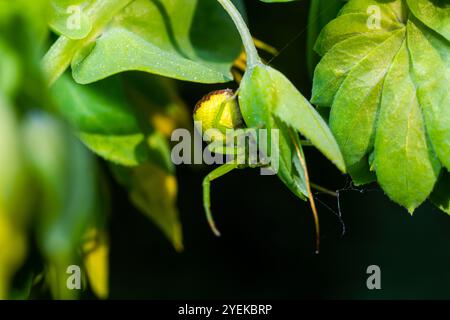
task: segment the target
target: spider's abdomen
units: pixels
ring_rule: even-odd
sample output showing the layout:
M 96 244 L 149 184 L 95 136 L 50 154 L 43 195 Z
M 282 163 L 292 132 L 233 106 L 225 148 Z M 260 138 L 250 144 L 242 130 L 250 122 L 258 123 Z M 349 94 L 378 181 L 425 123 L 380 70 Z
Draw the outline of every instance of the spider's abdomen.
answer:
M 233 91 L 230 89 L 221 90 L 212 92 L 207 95 L 198 102 L 194 110 L 194 119 L 197 123 L 197 127 L 201 122 L 201 129 L 204 133 L 211 129 L 214 129 L 223 135 L 224 139 L 227 129 L 238 129 L 244 127 L 244 121 L 241 114 L 238 103 Z

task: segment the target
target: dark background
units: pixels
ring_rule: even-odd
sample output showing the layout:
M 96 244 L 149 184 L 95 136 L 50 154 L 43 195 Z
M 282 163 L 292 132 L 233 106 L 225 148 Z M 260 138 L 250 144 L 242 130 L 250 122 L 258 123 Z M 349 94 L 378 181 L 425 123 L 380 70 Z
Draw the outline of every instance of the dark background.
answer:
M 349 180 L 313 149 L 306 151 L 312 181 L 334 190 L 340 190 L 340 206 L 346 232 L 342 237 L 342 225 L 337 216 L 338 200 L 327 195 L 317 194 L 317 201 L 322 201 L 333 210 L 319 204 L 322 233 L 320 255 L 314 253 L 314 225 L 308 203 L 297 200 L 276 177 L 261 177 L 258 170 L 242 170 L 234 172 L 213 183 L 212 190 L 213 211 L 223 234 L 222 238 L 214 238 L 207 225 L 202 206 L 202 178 L 214 168 L 178 166 L 179 194 L 179 205 L 183 227 L 185 248 L 184 253 L 177 253 L 156 226 L 131 206 L 123 189 L 115 184 L 113 188 L 113 211 L 111 223 L 111 298 L 165 299 L 254 298 L 322 298 L 333 299 L 450 298 L 450 218 L 427 203 L 417 210 L 412 218 L 403 208 L 391 202 L 377 186 L 368 186 L 358 190 L 349 189 Z M 264 4 L 254 0 L 246 1 L 249 24 L 254 36 L 280 49 L 291 43 L 271 64 L 288 76 L 305 96 L 309 98 L 311 87 L 306 65 L 305 50 L 308 0 L 285 4 Z M 187 103 L 192 107 L 201 96 L 218 87 L 184 83 L 180 83 L 180 88 Z M 382 290 L 369 291 L 366 286 L 366 268 L 371 264 L 380 265 Z

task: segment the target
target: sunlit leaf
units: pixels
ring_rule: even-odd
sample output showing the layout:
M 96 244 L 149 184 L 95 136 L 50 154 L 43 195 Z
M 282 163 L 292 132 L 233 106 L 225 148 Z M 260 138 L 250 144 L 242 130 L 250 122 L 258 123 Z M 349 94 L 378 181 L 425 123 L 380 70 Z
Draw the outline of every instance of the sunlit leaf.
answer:
M 414 15 L 427 26 L 443 36 L 450 42 L 450 3 L 446 0 L 407 0 L 409 8 Z
M 441 166 L 450 167 L 450 116 L 448 112 L 450 81 L 450 43 L 434 31 L 446 35 L 441 23 L 450 15 L 448 5 L 435 1 L 391 1 L 371 0 L 357 1 L 351 0 L 342 10 L 339 16 L 322 31 L 316 46 L 318 52 L 324 55 L 315 72 L 312 102 L 322 106 L 331 106 L 330 126 L 341 148 L 350 174 L 356 184 L 363 184 L 377 179 L 390 198 L 412 211 L 430 195 L 438 178 Z M 380 20 L 378 26 L 373 15 L 377 10 Z M 415 15 L 426 24 L 419 21 Z

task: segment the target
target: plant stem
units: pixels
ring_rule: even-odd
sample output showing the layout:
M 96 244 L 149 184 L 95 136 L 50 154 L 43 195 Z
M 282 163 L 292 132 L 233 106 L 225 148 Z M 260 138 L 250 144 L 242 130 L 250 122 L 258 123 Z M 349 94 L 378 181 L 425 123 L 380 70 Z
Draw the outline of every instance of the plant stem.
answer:
M 316 189 L 316 190 L 325 194 L 327 194 L 334 197 L 338 197 L 338 193 L 334 191 L 328 189 L 317 184 L 311 182 L 310 184 L 311 188 Z
M 88 14 L 93 26 L 94 26 L 89 35 L 82 39 L 70 39 L 62 35 L 52 46 L 44 57 L 42 63 L 44 72 L 47 76 L 48 84 L 51 86 L 65 71 L 69 66 L 76 53 L 88 44 L 94 41 L 101 33 L 114 16 L 129 4 L 132 0 L 97 0 L 89 9 Z
M 238 10 L 230 0 L 217 0 L 227 12 L 232 19 L 240 34 L 247 56 L 247 63 L 249 68 L 251 68 L 258 64 L 262 63 L 249 30 L 246 24 Z
M 315 225 L 316 239 L 316 254 L 318 254 L 320 249 L 320 226 L 318 213 L 313 194 L 312 194 L 310 181 L 306 161 L 302 153 L 299 145 L 296 140 L 295 134 L 289 128 L 289 134 L 294 145 L 296 150 L 297 155 L 301 164 L 303 168 L 308 197 L 313 215 Z

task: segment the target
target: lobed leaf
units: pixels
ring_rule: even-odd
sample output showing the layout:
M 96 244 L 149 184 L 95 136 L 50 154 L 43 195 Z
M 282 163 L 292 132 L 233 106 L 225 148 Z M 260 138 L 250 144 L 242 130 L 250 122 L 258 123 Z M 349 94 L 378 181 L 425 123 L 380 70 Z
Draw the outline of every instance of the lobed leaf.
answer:
M 311 77 L 313 76 L 314 70 L 320 59 L 319 55 L 314 51 L 314 45 L 321 31 L 329 22 L 335 18 L 342 7 L 344 3 L 342 0 L 311 0 L 310 5 L 308 17 L 307 40 L 307 57 L 308 71 Z
M 349 172 L 356 184 L 364 184 L 376 179 L 390 198 L 412 211 L 430 195 L 438 178 L 441 166 L 449 168 L 450 148 L 450 116 L 448 112 L 450 81 L 450 44 L 436 19 L 438 15 L 442 21 L 450 17 L 448 6 L 437 1 L 411 1 L 351 0 L 343 7 L 338 18 L 324 28 L 316 46 L 320 54 L 324 55 L 315 72 L 312 102 L 324 107 L 331 107 L 330 126 L 342 151 Z M 374 13 L 367 9 L 375 5 L 379 10 L 380 24 L 378 29 L 368 24 Z
M 385 80 L 383 94 L 379 113 L 378 128 L 376 132 L 375 147 L 375 156 L 374 160 L 378 181 L 387 194 L 391 196 L 393 200 L 404 206 L 412 213 L 431 193 L 438 178 L 441 166 L 433 150 L 430 146 L 426 135 L 425 126 L 419 102 L 415 93 L 416 89 L 410 75 L 408 51 L 405 42 L 394 59 Z
M 427 26 L 435 31 L 440 34 L 450 42 L 450 3 L 446 0 L 407 0 L 408 6 L 412 13 L 417 18 Z

